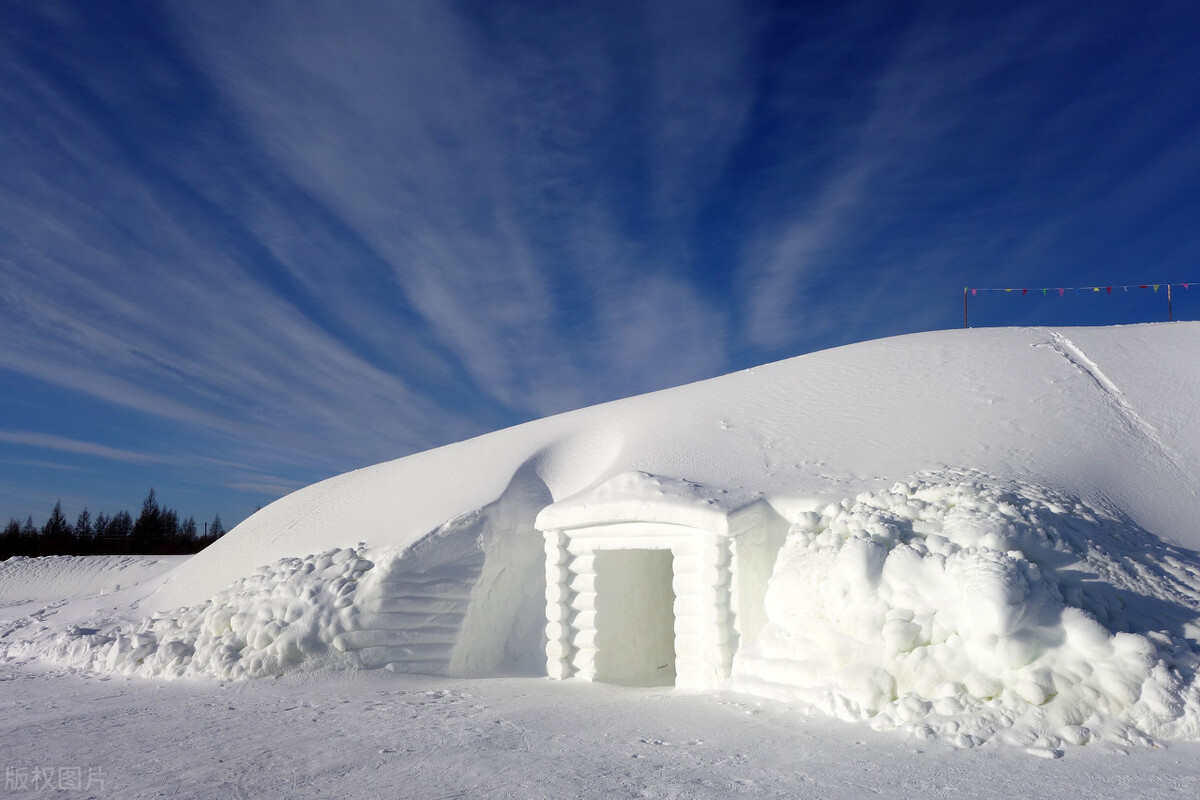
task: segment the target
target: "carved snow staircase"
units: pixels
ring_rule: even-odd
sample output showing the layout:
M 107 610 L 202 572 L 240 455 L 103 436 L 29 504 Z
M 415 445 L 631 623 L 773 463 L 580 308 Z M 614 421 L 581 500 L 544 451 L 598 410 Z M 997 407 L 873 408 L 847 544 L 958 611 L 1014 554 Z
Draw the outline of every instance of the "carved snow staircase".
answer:
M 470 606 L 472 590 L 484 565 L 485 554 L 471 538 L 445 526 L 399 557 L 378 563 L 371 575 L 360 584 L 346 630 L 334 640 L 335 647 L 343 651 L 356 653 L 363 667 L 387 669 L 394 672 L 447 675 L 451 672 L 454 649 Z M 468 540 L 455 543 L 452 538 Z

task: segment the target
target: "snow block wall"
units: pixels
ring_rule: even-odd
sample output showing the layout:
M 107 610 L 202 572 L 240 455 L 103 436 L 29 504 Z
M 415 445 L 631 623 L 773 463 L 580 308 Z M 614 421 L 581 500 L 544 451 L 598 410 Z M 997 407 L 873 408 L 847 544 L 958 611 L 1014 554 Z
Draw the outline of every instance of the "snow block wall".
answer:
M 756 628 L 761 627 L 765 575 L 761 565 L 772 560 L 774 553 L 757 553 L 769 549 L 771 538 L 762 530 L 769 517 L 760 500 L 635 471 L 617 476 L 598 488 L 547 507 L 538 517 L 537 524 L 544 532 L 546 564 L 546 664 L 549 677 L 648 683 L 670 683 L 688 689 L 715 689 L 728 678 L 735 649 L 748 632 L 743 628 L 739 607 Z M 745 547 L 739 548 L 740 537 L 753 531 L 757 536 L 745 536 Z

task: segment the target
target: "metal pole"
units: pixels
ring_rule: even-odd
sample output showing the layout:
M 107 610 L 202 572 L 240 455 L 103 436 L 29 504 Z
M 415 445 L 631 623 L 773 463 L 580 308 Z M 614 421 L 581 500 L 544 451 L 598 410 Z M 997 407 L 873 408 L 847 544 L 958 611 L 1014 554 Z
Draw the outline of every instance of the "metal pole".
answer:
M 1172 297 L 1171 292 L 1171 284 L 1167 284 L 1168 313 L 1168 317 L 1169 321 L 1173 321 Z
M 964 315 L 964 329 L 969 327 L 968 322 L 968 287 L 964 287 L 963 297 Z

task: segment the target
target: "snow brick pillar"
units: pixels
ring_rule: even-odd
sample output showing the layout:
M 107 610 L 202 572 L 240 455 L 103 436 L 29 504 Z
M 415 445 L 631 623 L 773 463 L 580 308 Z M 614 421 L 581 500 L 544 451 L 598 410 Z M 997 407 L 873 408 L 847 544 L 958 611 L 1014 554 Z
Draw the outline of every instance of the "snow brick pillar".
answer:
M 723 537 L 706 536 L 691 544 L 686 555 L 677 555 L 674 581 L 675 599 L 675 631 L 677 686 L 698 689 L 716 689 L 729 675 L 732 660 L 729 591 L 729 541 Z
M 740 633 L 734 609 L 735 575 L 732 553 L 734 538 L 761 525 L 765 504 L 755 496 L 734 494 L 684 481 L 637 472 L 620 474 L 594 489 L 552 504 L 538 515 L 537 526 L 544 534 L 546 559 L 546 668 L 549 677 L 659 684 L 672 682 L 680 688 L 717 689 L 728 677 Z M 748 536 L 746 541 L 760 541 L 762 537 Z
M 547 624 L 546 628 L 547 642 L 546 648 L 548 676 L 552 678 L 561 679 L 569 677 L 572 652 L 570 640 L 570 621 L 568 603 L 569 598 L 566 539 L 561 531 L 544 531 L 546 559 L 546 608 Z

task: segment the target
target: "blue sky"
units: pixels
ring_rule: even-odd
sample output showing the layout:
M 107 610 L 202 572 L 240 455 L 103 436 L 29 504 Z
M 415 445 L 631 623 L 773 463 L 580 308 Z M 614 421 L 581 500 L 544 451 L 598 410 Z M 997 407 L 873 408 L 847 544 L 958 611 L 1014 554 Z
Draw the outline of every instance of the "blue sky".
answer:
M 43 519 L 59 498 L 68 514 L 138 508 L 149 487 L 185 516 L 234 522 L 282 494 L 323 477 L 554 413 L 867 338 L 962 325 L 962 287 L 1045 287 L 1187 282 L 1200 277 L 1200 3 L 668 2 L 180 2 L 0 1 L 0 517 Z M 1165 298 L 1148 290 L 1063 296 L 979 295 L 970 311 L 976 324 L 1102 324 L 1165 319 Z M 1200 286 L 1174 293 L 1176 317 L 1200 319 Z

